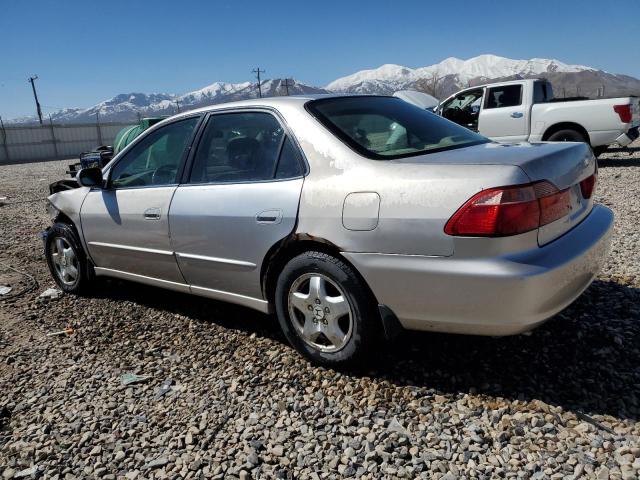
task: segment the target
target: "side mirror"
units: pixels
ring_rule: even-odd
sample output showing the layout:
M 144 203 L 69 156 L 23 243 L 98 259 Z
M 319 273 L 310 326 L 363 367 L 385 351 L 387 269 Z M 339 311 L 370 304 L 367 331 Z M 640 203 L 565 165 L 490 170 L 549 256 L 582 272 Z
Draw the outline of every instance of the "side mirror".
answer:
M 81 169 L 78 173 L 76 177 L 77 181 L 81 186 L 90 187 L 98 187 L 102 188 L 103 184 L 103 179 L 102 170 L 96 166 L 91 168 L 87 168 Z

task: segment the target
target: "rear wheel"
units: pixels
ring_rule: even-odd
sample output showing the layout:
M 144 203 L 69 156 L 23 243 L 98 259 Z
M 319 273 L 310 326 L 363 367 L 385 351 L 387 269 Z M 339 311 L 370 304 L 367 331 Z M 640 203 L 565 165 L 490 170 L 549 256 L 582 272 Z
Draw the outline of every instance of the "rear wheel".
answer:
M 582 133 L 575 130 L 569 129 L 564 129 L 556 132 L 551 135 L 547 140 L 555 142 L 587 142 L 587 140 Z
M 353 365 L 361 362 L 374 348 L 380 332 L 380 323 L 375 302 L 362 281 L 349 265 L 337 258 L 321 252 L 309 251 L 294 258 L 285 266 L 277 282 L 275 303 L 279 322 L 289 342 L 301 353 L 316 363 L 331 366 Z
M 93 277 L 93 270 L 85 255 L 75 231 L 72 226 L 65 223 L 55 223 L 50 229 L 46 239 L 45 252 L 48 266 L 55 281 L 62 290 L 68 293 L 80 294 L 87 291 Z

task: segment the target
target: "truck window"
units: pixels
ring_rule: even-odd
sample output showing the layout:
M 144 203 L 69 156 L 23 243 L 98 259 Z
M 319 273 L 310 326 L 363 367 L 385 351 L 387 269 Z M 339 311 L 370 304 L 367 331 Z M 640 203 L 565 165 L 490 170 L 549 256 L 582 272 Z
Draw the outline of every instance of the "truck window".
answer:
M 489 89 L 485 106 L 485 109 L 511 107 L 521 105 L 522 101 L 522 85 L 504 85 L 502 86 L 494 87 Z
M 533 103 L 535 104 L 539 103 L 543 103 L 551 101 L 553 95 L 552 92 L 551 85 L 547 82 L 538 81 L 534 83 L 534 92 Z

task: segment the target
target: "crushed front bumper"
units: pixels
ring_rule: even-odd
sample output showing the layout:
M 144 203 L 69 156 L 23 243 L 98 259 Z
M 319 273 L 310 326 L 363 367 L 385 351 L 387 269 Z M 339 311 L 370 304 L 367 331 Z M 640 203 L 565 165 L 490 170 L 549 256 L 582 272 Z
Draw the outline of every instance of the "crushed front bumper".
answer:
M 342 253 L 365 278 L 380 304 L 387 305 L 406 329 L 482 335 L 507 335 L 520 333 L 532 329 L 568 306 L 589 286 L 602 266 L 609 248 L 612 233 L 613 213 L 604 206 L 596 205 L 587 217 L 572 230 L 541 248 L 502 257 L 482 258 L 435 257 L 366 253 Z

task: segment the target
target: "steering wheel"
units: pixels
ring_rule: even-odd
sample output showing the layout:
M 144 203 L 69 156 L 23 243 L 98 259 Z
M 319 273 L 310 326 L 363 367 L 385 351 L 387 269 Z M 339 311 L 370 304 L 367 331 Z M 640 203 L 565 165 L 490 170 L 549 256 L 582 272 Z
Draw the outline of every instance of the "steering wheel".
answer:
M 176 171 L 177 170 L 175 166 L 170 164 L 165 164 L 155 169 L 152 175 L 151 182 L 154 185 L 174 183 Z
M 454 107 L 449 107 L 444 111 L 443 112 L 443 116 L 448 119 L 452 120 L 459 117 L 462 112 L 461 108 L 457 106 L 452 106 Z

